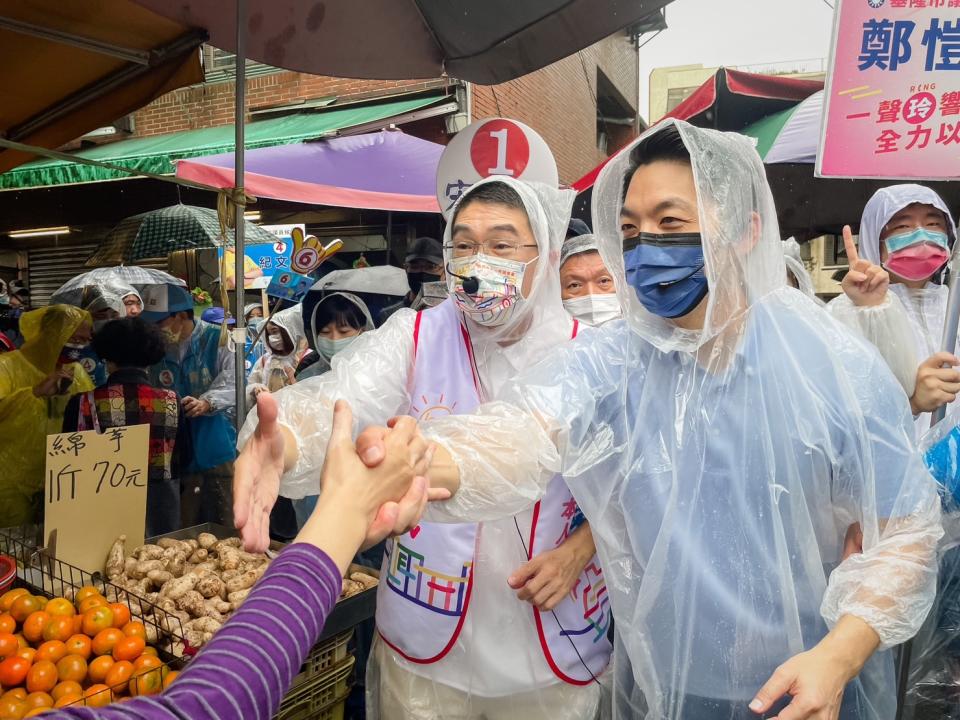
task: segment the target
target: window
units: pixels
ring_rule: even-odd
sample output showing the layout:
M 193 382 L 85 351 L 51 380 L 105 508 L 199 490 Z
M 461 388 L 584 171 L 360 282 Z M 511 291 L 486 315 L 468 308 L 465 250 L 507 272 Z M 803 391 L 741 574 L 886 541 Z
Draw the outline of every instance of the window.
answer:
M 210 45 L 204 45 L 202 49 L 202 58 L 206 83 L 219 83 L 233 79 L 235 75 L 235 54 L 214 47 Z M 270 74 L 283 71 L 281 69 L 247 59 L 246 64 L 246 73 L 247 77 Z
M 669 88 L 667 95 L 667 111 L 668 113 L 672 111 L 692 94 L 698 87 L 685 87 L 683 88 Z
M 843 238 L 839 235 L 824 235 L 823 267 L 846 266 L 848 263 Z

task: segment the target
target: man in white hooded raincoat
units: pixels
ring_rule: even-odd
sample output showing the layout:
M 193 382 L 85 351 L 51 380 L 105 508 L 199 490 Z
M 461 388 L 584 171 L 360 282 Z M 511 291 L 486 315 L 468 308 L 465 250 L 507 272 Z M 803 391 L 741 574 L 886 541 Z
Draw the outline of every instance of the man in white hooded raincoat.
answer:
M 543 501 L 521 504 L 492 522 L 479 524 L 421 524 L 389 543 L 381 574 L 377 608 L 378 639 L 367 671 L 369 717 L 415 719 L 594 719 L 601 701 L 601 679 L 609 659 L 609 600 L 590 532 L 565 484 L 554 477 Z M 283 448 L 266 451 L 263 427 L 248 445 L 258 421 L 256 412 L 250 414 L 238 440 L 245 459 L 238 467 L 256 466 L 256 473 L 235 478 L 237 520 L 248 548 L 265 548 L 264 515 L 279 491 L 290 498 L 316 492 L 335 399 L 348 399 L 360 425 L 379 424 L 402 412 L 424 419 L 469 412 L 482 402 L 496 398 L 507 381 L 569 341 L 579 329 L 562 307 L 558 269 L 561 244 L 573 199 L 572 192 L 528 185 L 508 178 L 491 178 L 475 184 L 459 200 L 444 236 L 444 252 L 451 298 L 423 312 L 399 309 L 379 330 L 364 333 L 332 359 L 330 372 L 276 392 Z
M 667 120 L 604 168 L 594 191 L 593 210 L 605 263 L 614 273 L 626 317 L 585 333 L 518 378 L 501 395 L 511 401 L 484 404 L 475 414 L 440 418 L 423 424 L 425 435 L 438 443 L 430 480 L 457 492 L 452 499 L 428 509 L 430 520 L 491 520 L 537 499 L 556 472 L 561 470 L 593 530 L 611 594 L 616 625 L 615 706 L 619 717 L 682 720 L 767 717 L 893 719 L 895 684 L 890 648 L 910 638 L 925 618 L 934 594 L 940 511 L 934 486 L 914 448 L 912 418 L 905 398 L 877 351 L 852 335 L 809 298 L 787 286 L 774 205 L 761 162 L 748 139 Z M 845 530 L 856 521 L 863 527 L 863 550 L 842 560 Z M 381 428 L 368 428 L 357 441 L 366 460 L 376 459 Z

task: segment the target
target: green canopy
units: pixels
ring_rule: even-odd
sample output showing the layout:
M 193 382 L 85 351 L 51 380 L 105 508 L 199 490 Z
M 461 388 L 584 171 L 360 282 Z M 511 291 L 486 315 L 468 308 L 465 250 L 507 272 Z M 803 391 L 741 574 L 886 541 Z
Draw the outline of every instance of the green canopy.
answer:
M 155 174 L 174 174 L 176 160 L 234 151 L 234 125 L 229 125 L 130 139 L 89 148 L 75 153 L 78 157 L 117 165 Z M 297 143 L 333 134 L 342 129 L 364 125 L 411 112 L 436 103 L 441 97 L 434 96 L 326 110 L 318 112 L 294 114 L 247 124 L 245 147 L 249 149 Z M 129 174 L 106 168 L 60 160 L 38 160 L 18 167 L 0 175 L 0 190 L 14 190 L 130 178 Z

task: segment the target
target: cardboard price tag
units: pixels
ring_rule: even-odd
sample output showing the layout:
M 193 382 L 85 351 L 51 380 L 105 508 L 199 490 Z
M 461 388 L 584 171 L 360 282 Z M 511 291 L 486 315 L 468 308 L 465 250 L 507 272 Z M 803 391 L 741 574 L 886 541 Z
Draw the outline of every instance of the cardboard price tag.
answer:
M 100 434 L 95 431 L 56 434 L 47 436 L 44 498 L 45 506 L 44 538 L 47 549 L 58 559 L 91 572 L 102 572 L 108 550 L 119 534 L 126 534 L 128 547 L 136 547 L 144 540 L 148 473 L 149 425 L 113 427 Z

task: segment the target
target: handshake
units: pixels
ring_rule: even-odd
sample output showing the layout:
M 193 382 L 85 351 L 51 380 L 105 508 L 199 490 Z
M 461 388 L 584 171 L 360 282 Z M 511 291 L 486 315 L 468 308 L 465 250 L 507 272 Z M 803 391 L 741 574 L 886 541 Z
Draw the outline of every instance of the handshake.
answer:
M 303 537 L 323 526 L 326 535 L 333 524 L 340 528 L 338 542 L 354 548 L 372 546 L 388 536 L 407 532 L 418 524 L 428 501 L 448 499 L 452 494 L 444 488 L 431 488 L 427 475 L 435 451 L 419 433 L 415 419 L 408 417 L 395 418 L 384 428 L 367 428 L 354 445 L 352 437 L 352 413 L 346 401 L 337 401 L 334 410 L 333 423 L 318 488 L 322 490 L 316 509 L 301 533 Z M 269 516 L 277 499 L 281 475 L 294 466 L 297 458 L 296 443 L 291 433 L 279 423 L 276 401 L 268 392 L 257 396 L 258 426 L 236 461 L 233 487 L 235 525 L 241 533 L 245 550 L 262 553 L 269 545 Z M 297 539 L 313 542 L 312 536 Z

